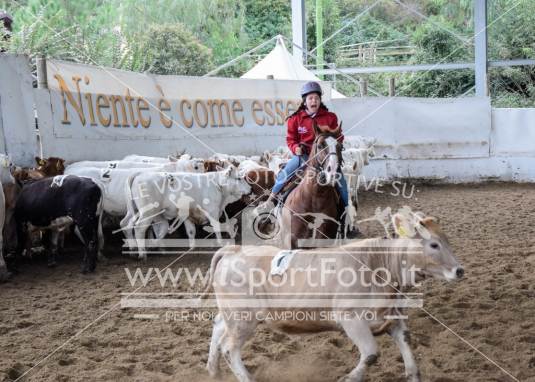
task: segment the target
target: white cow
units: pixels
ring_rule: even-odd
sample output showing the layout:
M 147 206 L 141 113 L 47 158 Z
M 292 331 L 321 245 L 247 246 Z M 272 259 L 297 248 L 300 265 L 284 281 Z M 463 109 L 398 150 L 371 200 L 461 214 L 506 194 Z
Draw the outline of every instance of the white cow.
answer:
M 376 138 L 359 136 L 350 135 L 344 137 L 344 146 L 346 149 L 353 148 L 370 148 L 376 144 L 377 140 Z
M 344 161 L 344 164 L 342 170 L 347 183 L 349 200 L 348 210 L 346 212 L 347 216 L 346 220 L 354 229 L 357 218 L 359 177 L 364 167 L 369 164 L 369 159 L 375 155 L 373 147 L 367 148 L 351 148 L 347 149 L 342 152 Z
M 240 176 L 244 176 L 250 171 L 261 169 L 269 169 L 266 167 L 261 165 L 255 161 L 248 159 L 243 161 L 242 161 L 238 167 L 238 172 Z
M 182 158 L 175 161 L 168 161 L 164 163 L 135 162 L 133 161 L 86 161 L 76 162 L 68 166 L 65 170 L 64 174 L 75 174 L 75 171 L 80 168 L 120 169 L 155 169 L 172 172 L 184 171 L 185 172 L 204 172 L 204 160 L 200 159 L 182 159 Z
M 0 188 L 0 281 L 6 281 L 9 277 L 9 273 L 5 261 L 3 257 L 3 231 L 5 220 L 6 213 L 5 206 L 5 198 L 2 186 Z
M 6 202 L 3 187 L 11 187 L 15 186 L 15 180 L 10 172 L 13 165 L 8 155 L 0 154 L 0 281 L 5 281 L 9 276 L 6 264 L 3 257 L 3 231 L 5 223 L 9 224 L 13 214 L 13 210 L 6 211 Z
M 283 166 L 290 158 L 291 152 L 289 151 L 282 153 L 276 151 L 272 153 L 268 151 L 266 151 L 262 154 L 260 164 L 267 166 L 271 170 L 277 175 L 280 171 Z
M 166 157 L 155 157 L 132 154 L 132 155 L 125 156 L 121 161 L 130 162 L 153 163 L 163 164 L 171 162 L 174 162 L 178 160 L 178 158 L 171 155 L 165 158 Z
M 0 181 L 2 185 L 12 184 L 16 183 L 11 173 L 11 170 L 13 166 L 13 164 L 8 156 L 4 154 L 0 154 Z
M 154 224 L 158 226 L 157 238 L 162 238 L 167 232 L 171 232 L 184 223 L 191 247 L 195 246 L 195 226 L 208 223 L 214 228 L 219 225 L 219 218 L 227 205 L 238 200 L 243 196 L 251 192 L 251 188 L 239 175 L 236 167 L 231 167 L 226 170 L 202 174 L 182 173 L 140 173 L 130 178 L 128 187 L 130 191 L 128 211 L 128 216 L 134 216 L 125 228 L 132 228 L 134 231 L 140 259 L 146 260 L 145 241 L 146 229 Z M 217 238 L 221 241 L 221 233 L 215 229 Z M 173 219 L 170 227 L 168 223 Z
M 237 166 L 243 161 L 247 159 L 247 157 L 243 155 L 233 155 L 218 153 L 216 153 L 210 157 L 210 159 L 223 161 L 227 161 Z

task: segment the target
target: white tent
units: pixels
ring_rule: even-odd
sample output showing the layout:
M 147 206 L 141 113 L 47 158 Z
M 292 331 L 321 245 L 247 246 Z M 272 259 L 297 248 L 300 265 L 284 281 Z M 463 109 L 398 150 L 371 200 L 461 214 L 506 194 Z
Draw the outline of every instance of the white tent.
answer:
M 260 61 L 257 65 L 241 76 L 241 78 L 252 79 L 265 79 L 271 76 L 275 79 L 284 80 L 299 80 L 322 81 L 310 71 L 300 62 L 289 53 L 284 43 L 283 38 L 279 35 L 276 45 L 273 50 Z M 345 96 L 332 88 L 331 98 L 345 98 Z

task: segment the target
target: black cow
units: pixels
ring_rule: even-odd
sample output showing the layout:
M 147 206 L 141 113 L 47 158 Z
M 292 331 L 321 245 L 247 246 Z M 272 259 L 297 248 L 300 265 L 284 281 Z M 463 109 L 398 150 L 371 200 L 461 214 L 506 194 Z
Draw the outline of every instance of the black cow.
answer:
M 101 202 L 102 196 L 100 188 L 90 179 L 69 175 L 71 176 L 60 176 L 38 180 L 24 186 L 16 203 L 14 215 L 16 223 L 18 240 L 17 251 L 17 258 L 21 256 L 25 241 L 24 236 L 30 225 L 40 229 L 61 224 L 60 222 L 72 221 L 80 238 L 85 246 L 85 251 L 82 266 L 82 273 L 93 272 L 96 266 L 96 255 L 99 217 L 101 213 Z M 54 265 L 58 245 L 54 245 L 52 251 L 48 251 L 48 265 Z

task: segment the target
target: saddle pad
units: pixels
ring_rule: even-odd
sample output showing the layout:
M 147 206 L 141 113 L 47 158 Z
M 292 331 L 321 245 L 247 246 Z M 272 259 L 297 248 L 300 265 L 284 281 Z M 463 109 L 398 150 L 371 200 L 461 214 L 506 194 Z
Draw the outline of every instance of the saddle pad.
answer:
M 280 250 L 274 257 L 271 262 L 271 268 L 270 275 L 277 275 L 282 276 L 289 266 L 292 259 L 294 255 L 299 250 Z

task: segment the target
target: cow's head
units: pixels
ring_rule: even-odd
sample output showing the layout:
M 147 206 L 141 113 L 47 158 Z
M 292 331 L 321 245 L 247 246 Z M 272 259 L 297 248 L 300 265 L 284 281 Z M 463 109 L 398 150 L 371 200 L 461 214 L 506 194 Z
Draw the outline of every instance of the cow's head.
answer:
M 414 251 L 415 255 L 409 255 L 412 260 L 411 263 L 417 270 L 417 276 L 429 276 L 450 281 L 457 280 L 463 277 L 464 273 L 464 269 L 455 257 L 449 242 L 447 238 L 440 228 L 437 219 L 433 217 L 425 217 L 410 213 L 397 213 L 391 217 L 396 234 L 401 238 L 415 239 L 414 243 L 421 246 L 422 251 Z
M 221 172 L 223 179 L 225 179 L 224 183 L 228 185 L 227 190 L 233 201 L 237 200 L 242 197 L 242 196 L 251 192 L 251 187 L 244 179 L 239 173 L 237 166 L 230 165 L 228 168 Z
M 214 172 L 222 170 L 224 166 L 223 162 L 219 160 L 209 159 L 205 160 L 204 161 L 204 172 Z
M 257 198 L 268 193 L 266 191 L 270 190 L 274 186 L 275 180 L 275 176 L 274 172 L 268 169 L 255 169 L 247 172 L 244 177 L 246 182 L 251 186 L 252 192 Z
M 35 157 L 37 168 L 40 171 L 46 176 L 52 176 L 63 175 L 65 168 L 64 164 L 65 160 L 60 158 L 54 157 L 50 157 L 46 159 Z

